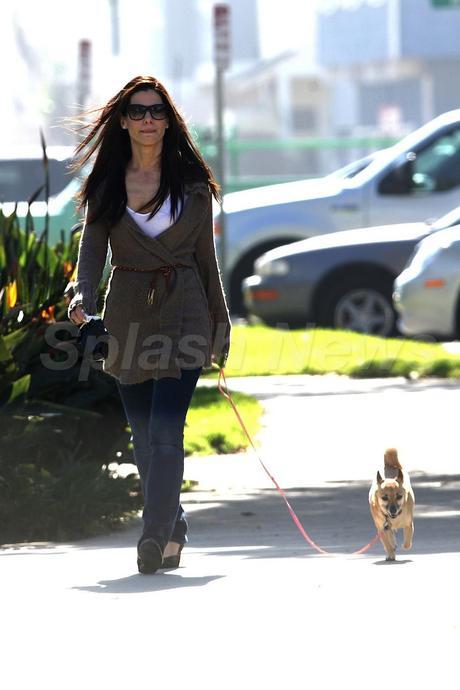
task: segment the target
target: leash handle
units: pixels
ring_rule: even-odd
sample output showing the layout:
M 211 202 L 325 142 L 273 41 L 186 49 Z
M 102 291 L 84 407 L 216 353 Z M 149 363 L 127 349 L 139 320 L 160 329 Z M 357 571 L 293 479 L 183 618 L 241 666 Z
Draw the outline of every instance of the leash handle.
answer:
M 240 414 L 233 400 L 230 392 L 228 388 L 223 367 L 219 367 L 218 389 L 224 397 L 228 400 L 232 407 L 242 428 L 262 467 L 267 475 L 273 483 L 283 499 L 295 524 L 307 543 L 319 553 L 325 555 L 333 555 L 324 549 L 317 545 L 304 528 L 299 518 L 290 504 L 284 491 L 275 478 L 270 472 L 262 460 L 256 448 Z M 352 552 L 352 556 L 364 553 L 374 545 L 380 536 L 380 532 L 377 533 L 370 542 L 356 551 Z M 223 380 L 225 387 L 225 391 L 220 381 Z

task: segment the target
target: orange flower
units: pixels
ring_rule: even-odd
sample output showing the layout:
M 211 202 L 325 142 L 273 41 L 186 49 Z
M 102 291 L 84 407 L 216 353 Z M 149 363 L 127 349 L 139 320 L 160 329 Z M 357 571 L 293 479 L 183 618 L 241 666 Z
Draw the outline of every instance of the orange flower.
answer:
M 74 281 L 76 279 L 77 271 L 77 267 L 75 263 L 75 265 L 70 261 L 65 261 L 63 264 L 63 271 L 66 278 L 70 281 Z
M 42 310 L 40 315 L 42 319 L 46 322 L 55 322 L 54 311 L 55 313 L 55 306 L 53 305 L 46 309 Z

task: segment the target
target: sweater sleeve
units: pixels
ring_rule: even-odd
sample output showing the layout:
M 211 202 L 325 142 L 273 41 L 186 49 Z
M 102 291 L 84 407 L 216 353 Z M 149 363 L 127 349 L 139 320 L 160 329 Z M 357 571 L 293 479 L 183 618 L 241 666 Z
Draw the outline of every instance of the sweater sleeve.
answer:
M 91 223 L 87 220 L 90 216 L 91 200 L 86 209 L 85 219 L 79 243 L 77 266 L 77 276 L 74 286 L 74 295 L 68 306 L 68 317 L 75 306 L 81 305 L 87 314 L 97 314 L 97 292 L 105 265 L 108 246 L 108 230 L 104 223 L 98 221 Z
M 213 331 L 212 336 L 212 351 L 221 367 L 224 366 L 227 360 L 230 346 L 231 322 L 225 296 L 221 274 L 217 259 L 213 231 L 212 198 L 210 195 L 208 207 L 203 219 L 201 228 L 195 248 L 195 256 L 208 300 L 208 307 L 212 322 Z

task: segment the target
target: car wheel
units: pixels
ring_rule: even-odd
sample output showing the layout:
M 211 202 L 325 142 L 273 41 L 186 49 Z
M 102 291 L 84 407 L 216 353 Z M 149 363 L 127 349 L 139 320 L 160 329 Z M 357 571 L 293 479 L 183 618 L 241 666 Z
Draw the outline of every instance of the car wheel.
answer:
M 396 333 L 396 316 L 392 302 L 392 279 L 371 279 L 356 278 L 343 280 L 323 297 L 320 321 L 322 325 L 338 329 L 350 330 L 362 333 L 387 337 Z

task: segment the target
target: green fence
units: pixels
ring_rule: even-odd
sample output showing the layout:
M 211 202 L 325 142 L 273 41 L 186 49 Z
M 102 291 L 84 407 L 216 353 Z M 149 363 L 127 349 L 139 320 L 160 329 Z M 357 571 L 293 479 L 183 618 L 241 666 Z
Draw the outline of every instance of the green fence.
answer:
M 241 139 L 231 135 L 227 140 L 225 147 L 227 159 L 227 178 L 225 188 L 226 192 L 237 191 L 243 189 L 317 176 L 306 170 L 302 173 L 282 175 L 249 175 L 243 170 L 242 157 L 248 153 L 277 152 L 284 154 L 288 152 L 313 151 L 319 152 L 332 151 L 348 151 L 354 150 L 358 153 L 345 162 L 350 162 L 375 151 L 390 146 L 399 139 L 391 137 L 313 137 L 274 139 Z M 217 145 L 213 142 L 199 136 L 198 141 L 201 151 L 211 166 L 215 167 L 217 156 Z

